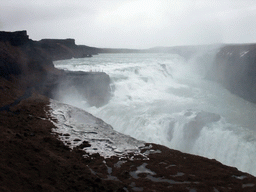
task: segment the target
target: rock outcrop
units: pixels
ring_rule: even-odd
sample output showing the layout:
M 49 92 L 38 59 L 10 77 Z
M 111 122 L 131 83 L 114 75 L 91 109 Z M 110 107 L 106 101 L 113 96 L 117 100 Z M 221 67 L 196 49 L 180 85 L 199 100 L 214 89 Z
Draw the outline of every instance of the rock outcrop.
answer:
M 256 103 L 256 48 L 256 44 L 239 44 L 235 45 L 224 45 L 218 52 L 215 57 L 212 67 L 209 71 L 207 75 L 208 79 L 216 81 L 221 84 L 230 91 L 235 94 L 251 102 Z

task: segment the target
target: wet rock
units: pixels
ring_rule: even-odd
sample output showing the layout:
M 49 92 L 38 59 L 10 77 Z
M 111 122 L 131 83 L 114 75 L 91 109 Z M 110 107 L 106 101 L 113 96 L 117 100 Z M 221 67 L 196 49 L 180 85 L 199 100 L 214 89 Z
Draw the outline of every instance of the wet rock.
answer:
M 209 112 L 201 111 L 197 113 L 194 118 L 191 119 L 188 123 L 184 125 L 184 133 L 183 138 L 184 136 L 184 141 L 185 151 L 188 151 L 192 148 L 194 143 L 199 136 L 202 129 L 208 124 L 219 121 L 221 117 L 219 116 L 221 115 Z M 187 112 L 183 115 L 187 116 Z
M 208 123 L 216 122 L 220 120 L 220 118 L 221 118 L 219 114 L 217 114 L 209 112 L 202 111 L 198 113 L 195 118 L 195 121 L 201 122 L 203 126 Z
M 52 98 L 57 99 L 61 98 L 66 95 L 75 94 L 80 95 L 87 101 L 89 105 L 99 107 L 107 103 L 109 100 L 111 96 L 110 85 L 110 76 L 103 72 L 87 72 L 77 71 L 79 72 L 64 71 L 62 75 L 58 76 L 55 82 L 51 81 L 47 81 L 48 84 L 50 84 L 54 85 L 52 91 L 51 91 L 49 96 Z
M 251 102 L 256 103 L 256 60 L 256 44 L 239 44 L 235 45 L 224 45 L 219 51 L 216 55 L 211 67 L 206 76 L 208 79 L 216 81 L 222 85 L 231 92 Z

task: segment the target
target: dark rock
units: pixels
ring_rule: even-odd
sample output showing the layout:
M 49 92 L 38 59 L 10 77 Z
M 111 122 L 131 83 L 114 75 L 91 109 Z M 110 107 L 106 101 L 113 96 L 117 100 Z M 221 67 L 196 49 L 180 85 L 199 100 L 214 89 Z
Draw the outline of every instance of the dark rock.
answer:
M 195 118 L 195 121 L 200 122 L 202 122 L 200 123 L 204 126 L 205 124 L 219 121 L 221 117 L 219 116 L 221 115 L 209 112 L 202 111 L 198 112 L 198 113 Z
M 74 47 L 76 46 L 75 41 L 75 39 L 43 39 L 38 42 L 42 43 L 42 46 L 46 48 L 53 46 L 57 45 L 55 44 L 60 44 L 64 45 L 68 47 Z
M 226 45 L 222 47 L 216 55 L 213 64 L 206 77 L 207 78 L 215 81 L 221 84 L 231 92 L 251 102 L 256 103 L 256 48 L 256 44 L 240 44 L 236 45 Z
M 110 97 L 109 84 L 110 86 L 110 78 L 106 73 L 74 72 L 63 71 L 55 68 L 53 64 L 53 60 L 64 59 L 69 59 L 73 57 L 84 57 L 96 53 L 96 50 L 86 46 L 77 46 L 74 39 L 44 39 L 40 41 L 35 41 L 29 40 L 26 31 L 19 32 L 0 32 L 0 76 L 8 80 L 15 77 L 24 88 L 34 88 L 39 93 L 55 99 L 57 94 L 57 90 L 65 89 L 69 87 L 73 87 L 87 100 L 90 105 L 100 106 L 106 103 Z
M 53 93 L 52 97 L 55 98 L 59 98 L 62 96 L 59 94 L 69 94 L 73 92 L 74 92 L 74 90 L 84 97 L 90 105 L 98 107 L 103 105 L 107 103 L 110 98 L 111 95 L 110 90 L 110 78 L 106 73 L 102 72 L 75 72 L 65 71 L 63 75 L 62 75 L 57 79 L 55 91 L 51 92 Z
M 4 77 L 4 78 L 8 79 L 10 75 L 20 75 L 21 73 L 21 69 L 17 63 L 14 63 L 16 62 L 11 60 L 9 61 L 3 58 L 0 58 L 0 76 Z
M 27 34 L 27 31 L 23 30 L 25 31 L 8 32 L 2 31 L 0 31 L 0 41 L 7 42 L 5 41 L 9 41 L 11 44 L 11 45 L 15 46 L 19 46 L 23 45 L 29 41 L 29 38 Z
M 196 139 L 198 139 L 199 136 L 202 129 L 208 124 L 219 121 L 221 117 L 220 116 L 220 115 L 214 113 L 202 111 L 199 111 L 194 118 L 186 124 L 184 126 L 184 136 L 183 134 L 184 140 L 187 142 L 184 142 L 185 148 L 184 150 L 188 151 L 192 148 L 194 144 Z M 186 116 L 187 114 L 188 113 L 183 114 Z
M 54 61 L 57 60 L 61 60 L 75 58 L 79 58 L 90 57 L 93 55 L 98 53 L 98 49 L 96 48 L 91 47 L 82 45 L 76 45 L 74 39 L 42 39 L 42 40 L 34 42 L 34 46 L 39 50 L 40 50 L 46 54 L 50 59 Z

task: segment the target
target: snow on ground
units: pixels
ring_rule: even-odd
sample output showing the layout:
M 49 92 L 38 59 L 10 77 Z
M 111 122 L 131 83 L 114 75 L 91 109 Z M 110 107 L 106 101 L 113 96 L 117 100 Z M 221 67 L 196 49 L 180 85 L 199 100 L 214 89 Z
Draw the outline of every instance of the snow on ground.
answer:
M 102 156 L 106 158 L 113 156 L 118 156 L 122 157 L 128 156 L 129 153 L 133 153 L 133 156 L 140 155 L 144 156 L 146 158 L 146 154 L 141 154 L 140 151 L 145 146 L 145 142 L 137 140 L 129 136 L 120 133 L 114 130 L 111 126 L 107 124 L 102 120 L 81 109 L 55 101 L 56 100 L 51 100 L 50 107 L 51 108 L 50 113 L 51 118 L 57 119 L 53 122 L 56 127 L 57 128 L 53 128 L 53 132 L 58 133 L 61 140 L 68 146 L 72 149 L 80 145 L 86 140 L 92 146 L 83 148 L 87 153 L 91 154 L 98 153 Z

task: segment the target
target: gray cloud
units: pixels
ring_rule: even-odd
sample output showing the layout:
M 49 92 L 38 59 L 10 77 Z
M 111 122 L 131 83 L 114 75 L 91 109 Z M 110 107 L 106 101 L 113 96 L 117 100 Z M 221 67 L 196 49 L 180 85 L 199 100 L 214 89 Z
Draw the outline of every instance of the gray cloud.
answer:
M 28 0 L 2 0 L 0 10 L 0 16 L 2 23 L 2 30 L 7 30 L 9 31 L 26 29 L 32 39 L 50 38 L 75 38 L 77 43 L 100 47 L 108 47 L 147 48 L 155 46 L 167 46 L 192 44 L 223 43 L 242 43 L 255 42 L 256 22 L 256 2 L 253 0 L 217 0 L 215 1 L 209 0 L 125 0 L 121 1 L 117 0 L 76 0 L 72 1 L 64 0 L 36 0 L 32 1 Z

